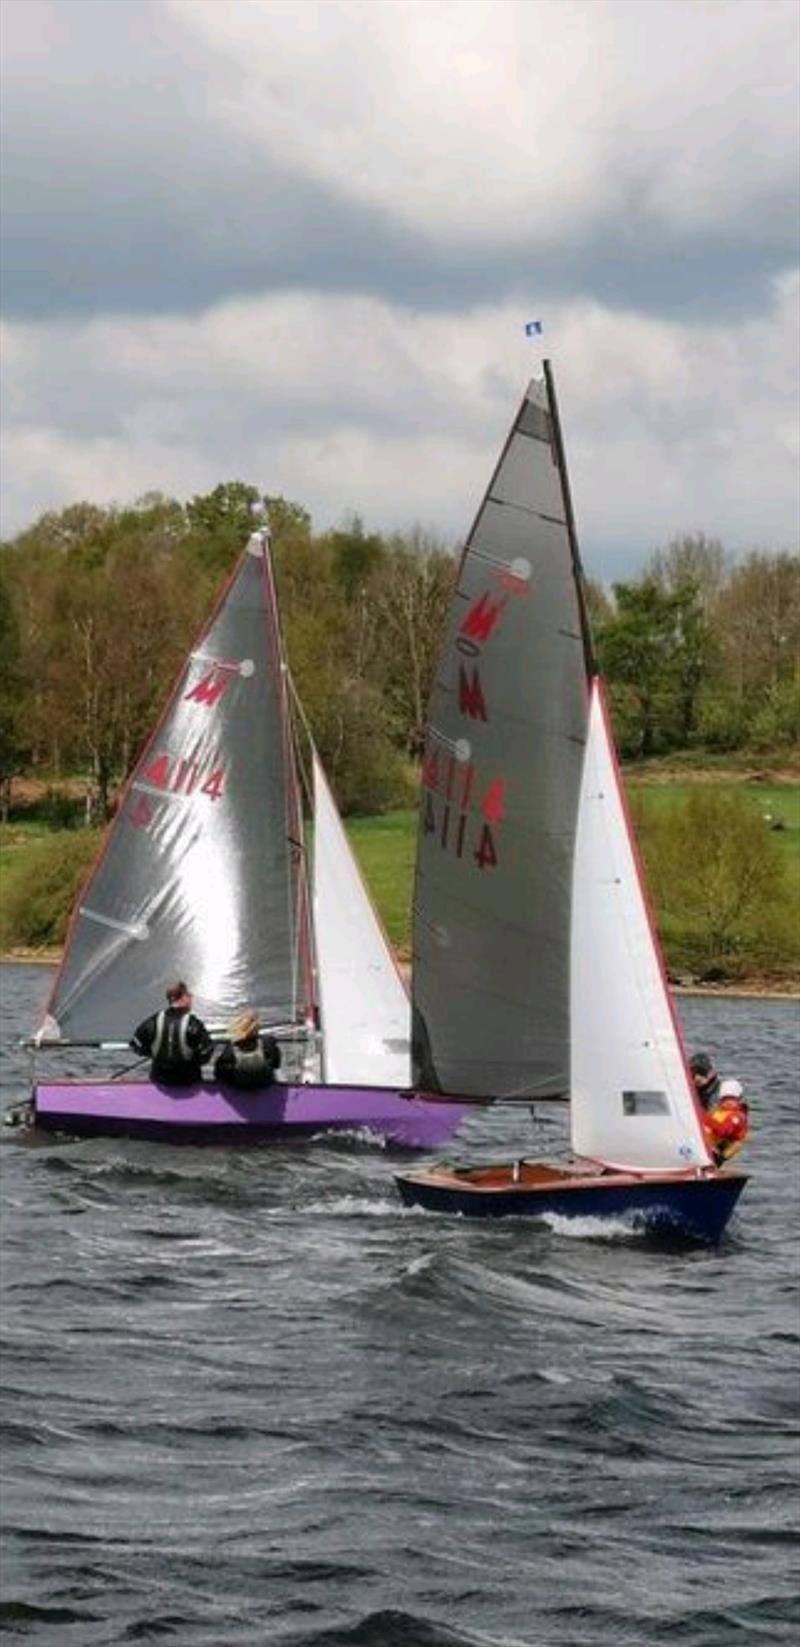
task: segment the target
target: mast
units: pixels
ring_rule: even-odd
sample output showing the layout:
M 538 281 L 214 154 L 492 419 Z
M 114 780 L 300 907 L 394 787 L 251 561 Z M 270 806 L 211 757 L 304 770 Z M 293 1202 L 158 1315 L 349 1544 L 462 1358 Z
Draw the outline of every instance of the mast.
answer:
M 293 689 L 288 664 L 277 592 L 270 530 L 264 524 L 257 533 L 261 541 L 269 588 L 270 614 L 275 633 L 280 679 L 280 701 L 287 775 L 286 796 L 287 818 L 287 837 L 296 868 L 293 906 L 297 925 L 297 959 L 302 976 L 304 1008 L 307 1023 L 318 1027 L 318 1006 L 316 997 L 313 925 L 311 914 L 296 743 L 290 693 Z
M 589 616 L 586 594 L 586 580 L 581 558 L 561 424 L 552 363 L 548 358 L 543 360 L 544 377 L 550 410 L 555 455 L 560 474 L 566 523 L 581 621 L 587 675 L 590 680 L 599 672 Z

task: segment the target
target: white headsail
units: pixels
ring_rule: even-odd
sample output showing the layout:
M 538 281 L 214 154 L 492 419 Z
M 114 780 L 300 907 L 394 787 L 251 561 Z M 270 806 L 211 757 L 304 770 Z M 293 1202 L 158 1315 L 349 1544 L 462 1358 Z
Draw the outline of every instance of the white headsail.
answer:
M 324 1056 L 324 1075 L 327 1083 L 408 1087 L 410 1083 L 410 1008 L 407 993 L 355 861 L 317 754 L 314 758 L 314 924 Z
M 571 1126 L 574 1154 L 625 1170 L 658 1171 L 708 1165 L 710 1160 L 666 983 L 657 940 L 649 918 L 600 682 L 593 685 L 574 861 L 571 955 Z

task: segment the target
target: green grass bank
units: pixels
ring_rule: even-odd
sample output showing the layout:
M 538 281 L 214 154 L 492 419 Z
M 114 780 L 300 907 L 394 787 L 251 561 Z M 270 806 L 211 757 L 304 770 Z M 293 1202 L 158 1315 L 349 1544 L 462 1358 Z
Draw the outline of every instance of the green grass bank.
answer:
M 672 976 L 687 982 L 757 984 L 782 988 L 800 985 L 800 783 L 793 777 L 649 770 L 626 773 L 626 787 L 647 872 L 651 896 Z M 46 820 L 25 817 L 0 828 L 0 950 L 5 954 L 53 956 L 62 944 L 72 901 L 101 840 L 100 831 L 57 827 Z M 401 958 L 409 953 L 416 817 L 412 810 L 348 820 L 348 832 L 377 909 L 391 941 Z

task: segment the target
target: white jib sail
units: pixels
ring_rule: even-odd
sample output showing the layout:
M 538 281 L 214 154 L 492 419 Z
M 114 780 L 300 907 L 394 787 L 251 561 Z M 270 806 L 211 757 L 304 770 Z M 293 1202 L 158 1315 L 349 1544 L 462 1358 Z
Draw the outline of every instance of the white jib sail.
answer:
M 683 1169 L 711 1164 L 645 899 L 600 682 L 593 684 L 574 862 L 571 955 L 571 1135 L 574 1154 L 620 1169 L 647 1172 Z
M 408 995 L 358 869 L 321 765 L 314 756 L 314 922 L 324 1054 L 324 1070 L 326 1083 L 399 1088 L 410 1087 L 410 1008 Z

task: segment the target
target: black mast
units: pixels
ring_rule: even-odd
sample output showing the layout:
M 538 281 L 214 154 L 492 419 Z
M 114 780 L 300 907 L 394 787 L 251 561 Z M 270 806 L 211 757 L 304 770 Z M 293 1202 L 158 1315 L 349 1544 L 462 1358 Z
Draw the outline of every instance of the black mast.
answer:
M 599 673 L 597 658 L 590 623 L 586 593 L 586 581 L 581 559 L 572 501 L 552 366 L 548 358 L 543 363 L 545 382 L 550 410 L 555 456 L 561 478 L 567 528 L 577 592 L 587 673 L 590 679 Z

